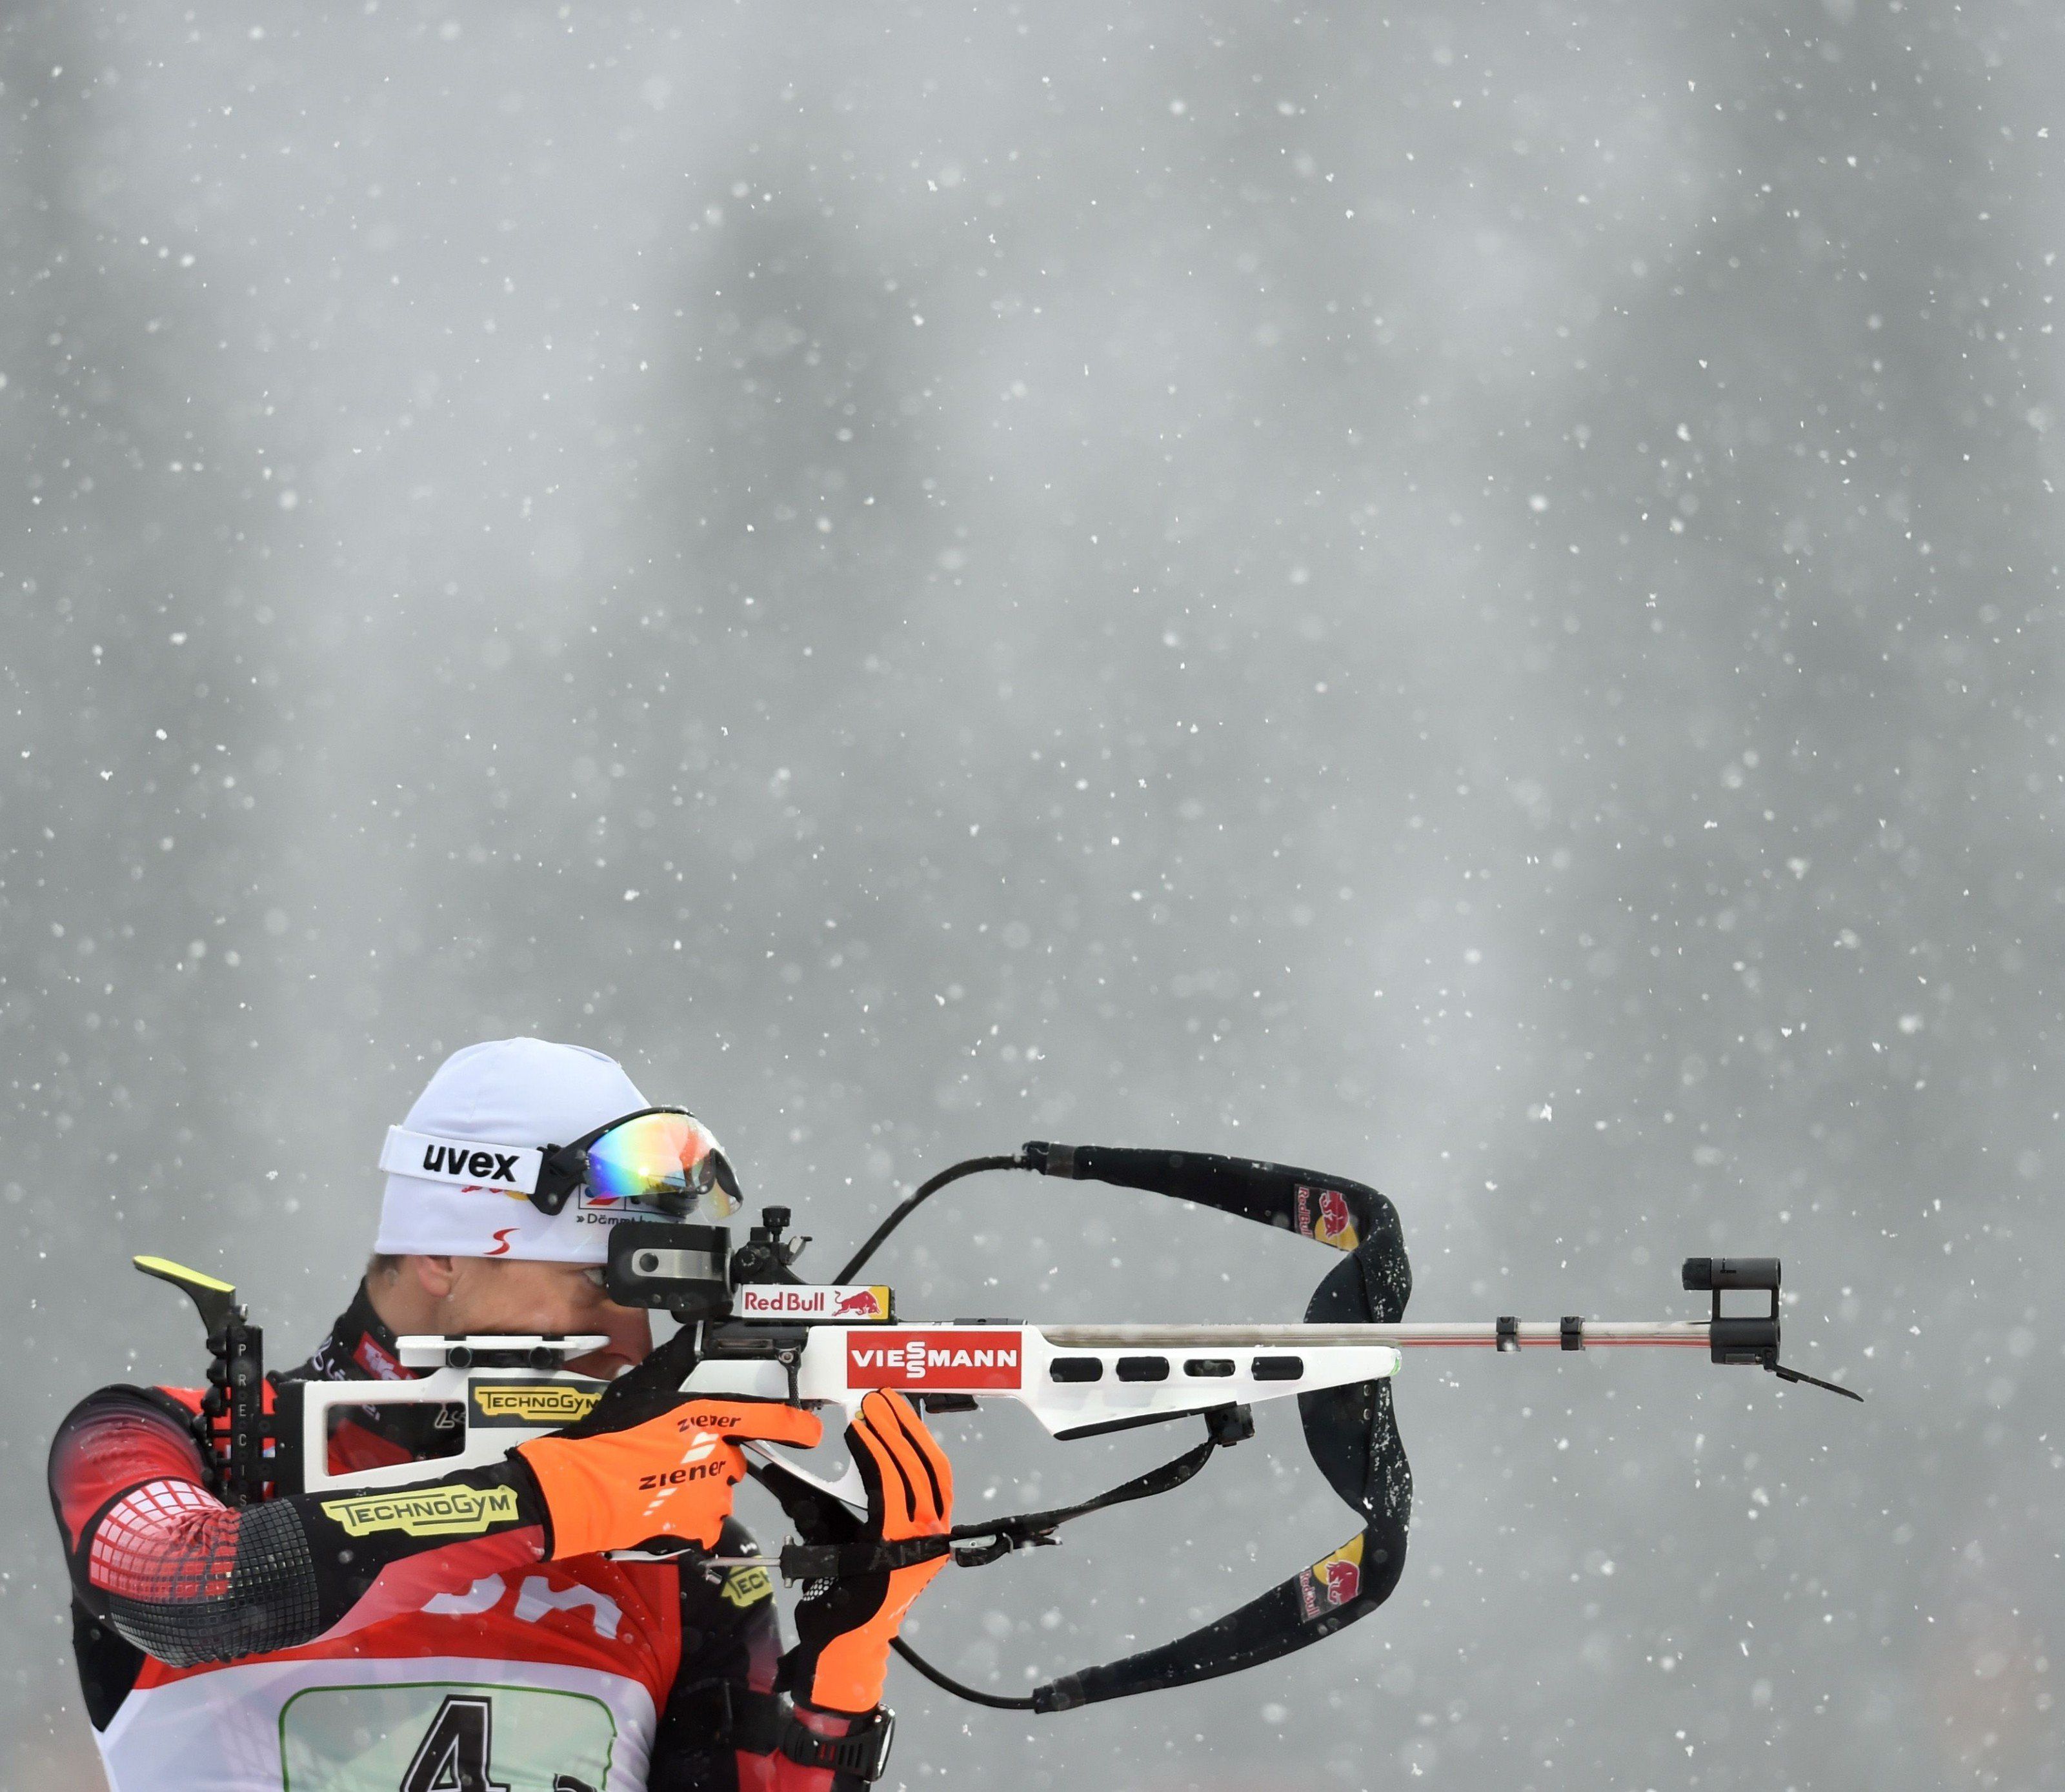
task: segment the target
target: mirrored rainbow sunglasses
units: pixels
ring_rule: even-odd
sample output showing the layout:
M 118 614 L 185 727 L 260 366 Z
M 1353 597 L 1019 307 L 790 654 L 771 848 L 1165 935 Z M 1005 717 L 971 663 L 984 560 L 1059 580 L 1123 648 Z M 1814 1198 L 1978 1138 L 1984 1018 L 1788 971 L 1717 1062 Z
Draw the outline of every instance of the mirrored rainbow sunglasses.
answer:
M 531 1147 L 445 1138 L 390 1127 L 379 1166 L 389 1172 L 491 1189 L 524 1197 L 544 1214 L 556 1216 L 577 1191 L 586 1190 L 588 1204 L 637 1203 L 684 1220 L 699 1211 L 709 1217 L 722 1219 L 737 1212 L 742 1201 L 739 1185 L 721 1146 L 709 1130 L 685 1109 L 655 1106 L 618 1118 L 568 1144 Z

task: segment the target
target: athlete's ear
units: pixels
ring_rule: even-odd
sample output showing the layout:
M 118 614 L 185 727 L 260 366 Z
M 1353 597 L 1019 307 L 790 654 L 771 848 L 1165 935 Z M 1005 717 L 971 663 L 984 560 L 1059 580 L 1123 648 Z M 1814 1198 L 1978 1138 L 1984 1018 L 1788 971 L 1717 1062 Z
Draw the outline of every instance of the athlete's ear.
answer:
M 407 1260 L 423 1291 L 434 1300 L 442 1301 L 450 1297 L 458 1276 L 454 1258 L 448 1255 L 438 1256 L 411 1256 Z

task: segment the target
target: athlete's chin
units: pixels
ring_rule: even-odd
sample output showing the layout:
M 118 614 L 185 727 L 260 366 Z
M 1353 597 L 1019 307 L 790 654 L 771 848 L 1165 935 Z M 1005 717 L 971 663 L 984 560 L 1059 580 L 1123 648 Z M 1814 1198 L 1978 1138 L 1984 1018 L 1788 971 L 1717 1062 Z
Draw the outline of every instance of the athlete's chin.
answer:
M 592 1379 L 612 1381 L 636 1365 L 629 1357 L 612 1349 L 596 1352 L 568 1362 L 567 1367 L 570 1372 Z

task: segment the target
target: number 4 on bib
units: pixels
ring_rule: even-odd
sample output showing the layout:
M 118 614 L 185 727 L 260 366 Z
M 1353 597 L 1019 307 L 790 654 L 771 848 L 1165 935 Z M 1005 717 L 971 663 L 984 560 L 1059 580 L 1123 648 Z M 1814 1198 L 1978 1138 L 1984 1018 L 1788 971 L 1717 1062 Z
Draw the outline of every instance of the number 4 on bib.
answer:
M 491 1779 L 492 1702 L 487 1696 L 454 1694 L 445 1697 L 403 1778 L 398 1792 L 510 1792 L 506 1783 Z

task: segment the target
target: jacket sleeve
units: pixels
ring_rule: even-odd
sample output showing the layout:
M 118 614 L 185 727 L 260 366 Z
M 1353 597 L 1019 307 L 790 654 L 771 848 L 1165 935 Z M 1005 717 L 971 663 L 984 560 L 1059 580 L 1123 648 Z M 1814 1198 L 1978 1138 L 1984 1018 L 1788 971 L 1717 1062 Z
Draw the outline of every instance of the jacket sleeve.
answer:
M 670 1697 L 661 1717 L 648 1782 L 649 1792 L 866 1792 L 866 1783 L 854 1776 L 801 1766 L 780 1750 L 778 1741 L 787 1702 L 774 1691 L 782 1651 L 772 1567 L 699 1567 L 685 1563 L 681 1571 L 681 1661 Z M 800 1721 L 830 1738 L 846 1735 L 851 1719 L 799 1706 Z M 751 1535 L 736 1519 L 728 1521 L 717 1553 L 733 1556 L 756 1552 Z
M 289 1495 L 239 1509 L 226 1507 L 207 1490 L 203 1460 L 179 1401 L 167 1390 L 114 1386 L 88 1397 L 59 1427 L 49 1462 L 49 1487 L 79 1604 L 139 1649 L 172 1666 L 187 1667 L 293 1647 L 335 1630 L 358 1628 L 442 1589 L 464 1588 L 481 1574 L 538 1560 L 544 1552 L 544 1523 L 534 1487 L 519 1464 L 500 1464 L 369 1495 Z

